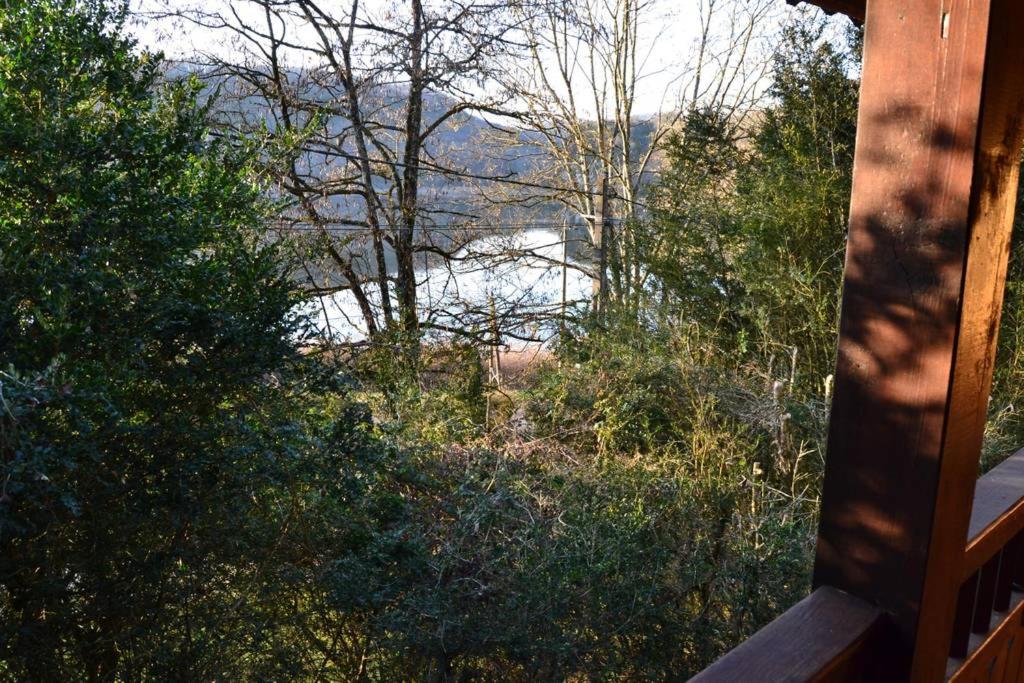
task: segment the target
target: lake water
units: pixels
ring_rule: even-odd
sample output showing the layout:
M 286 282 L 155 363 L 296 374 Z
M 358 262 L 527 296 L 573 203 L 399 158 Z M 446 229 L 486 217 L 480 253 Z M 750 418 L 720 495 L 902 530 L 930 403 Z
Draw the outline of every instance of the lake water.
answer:
M 550 337 L 557 326 L 549 320 L 538 325 L 523 319 L 556 314 L 561 307 L 563 246 L 560 232 L 544 229 L 531 229 L 510 234 L 490 235 L 474 241 L 459 252 L 450 266 L 436 266 L 418 270 L 418 299 L 423 320 L 432 312 L 430 321 L 440 326 L 489 328 L 493 309 L 507 322 L 502 326 L 522 336 Z M 365 337 L 366 331 L 358 306 L 349 291 L 322 298 L 311 311 L 323 334 L 336 340 L 357 340 Z M 566 298 L 571 309 L 582 310 L 591 295 L 591 280 L 573 267 L 571 258 L 566 280 Z M 509 339 L 508 344 L 514 347 L 529 344 Z

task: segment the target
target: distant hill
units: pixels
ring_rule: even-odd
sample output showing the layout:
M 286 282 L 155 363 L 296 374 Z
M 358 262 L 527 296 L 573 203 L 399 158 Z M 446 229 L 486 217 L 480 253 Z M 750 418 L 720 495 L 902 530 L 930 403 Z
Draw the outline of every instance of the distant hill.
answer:
M 544 227 L 557 230 L 568 215 L 563 207 L 554 201 L 500 202 L 504 196 L 524 196 L 528 193 L 505 181 L 530 181 L 545 164 L 546 153 L 537 133 L 498 127 L 472 112 L 463 112 L 448 119 L 428 139 L 424 157 L 427 161 L 420 179 L 421 225 L 435 244 L 449 244 L 467 227 L 480 236 L 519 228 Z M 251 130 L 264 126 L 272 130 L 278 124 L 253 82 L 238 76 L 179 62 L 167 64 L 166 77 L 171 80 L 195 75 L 210 85 L 208 93 L 216 96 L 215 115 L 229 125 Z M 375 120 L 400 127 L 404 115 L 405 89 L 390 84 L 362 94 L 364 108 Z M 299 94 L 301 100 L 343 109 L 343 93 L 328 82 L 318 82 L 308 74 L 288 71 L 288 88 Z M 456 103 L 452 98 L 432 91 L 425 96 L 424 125 L 429 125 Z M 345 164 L 312 152 L 303 161 L 308 172 L 324 177 L 337 172 Z M 570 256 L 580 255 L 588 241 L 585 223 L 578 217 L 570 217 Z M 332 207 L 339 217 L 357 218 L 363 201 L 336 198 Z M 330 136 L 341 135 L 349 126 L 349 119 L 339 111 L 321 124 Z M 637 147 L 644 148 L 652 133 L 650 122 L 638 122 L 635 127 Z M 395 154 L 400 154 L 402 141 L 396 138 L 389 145 Z M 452 170 L 455 174 L 440 173 L 429 167 L 433 164 Z
M 498 128 L 481 117 L 469 112 L 463 112 L 450 118 L 428 139 L 420 188 L 425 198 L 440 211 L 450 209 L 462 213 L 479 197 L 478 187 L 483 178 L 525 179 L 543 163 L 543 148 L 531 142 L 532 133 L 521 132 L 514 146 L 508 144 L 508 133 L 501 135 Z M 218 93 L 217 115 L 226 121 L 252 128 L 265 124 L 272 130 L 276 124 L 262 97 L 251 83 L 234 75 L 228 75 L 178 62 L 169 64 L 165 76 L 173 80 L 195 75 L 210 85 L 210 94 Z M 404 89 L 396 86 L 381 86 L 373 91 L 363 93 L 363 106 L 372 119 L 400 126 L 404 111 Z M 340 94 L 298 72 L 290 72 L 288 87 L 299 92 L 303 100 L 331 106 L 344 104 Z M 424 126 L 428 126 L 455 103 L 453 98 L 431 91 L 425 95 Z M 339 133 L 349 126 L 349 120 L 340 113 L 329 117 L 323 125 L 330 134 Z M 319 155 L 312 155 L 308 161 L 310 168 L 330 169 L 331 161 Z M 471 177 L 463 179 L 433 170 L 434 164 Z M 542 212 L 546 218 L 560 218 L 552 205 Z M 402 141 L 395 138 L 389 147 L 400 155 Z

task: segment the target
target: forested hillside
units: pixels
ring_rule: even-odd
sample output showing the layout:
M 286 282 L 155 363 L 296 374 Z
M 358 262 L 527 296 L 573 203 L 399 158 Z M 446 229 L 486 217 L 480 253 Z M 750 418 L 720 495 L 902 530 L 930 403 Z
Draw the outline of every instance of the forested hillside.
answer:
M 628 19 L 652 6 L 642 0 L 563 3 L 554 15 L 550 3 L 395 3 L 386 26 L 354 13 L 346 23 L 312 1 L 254 2 L 259 12 L 235 14 L 251 34 L 269 41 L 264 61 L 219 64 L 253 91 L 234 96 L 219 78 L 169 78 L 169 64 L 131 38 L 137 9 L 108 0 L 13 0 L 0 6 L 0 679 L 13 681 L 276 680 L 314 681 L 681 680 L 692 675 L 808 593 L 831 386 L 856 121 L 860 33 L 855 27 L 766 0 L 710 15 L 695 44 L 718 50 L 667 111 L 644 119 L 630 110 L 640 75 L 612 59 L 615 100 L 606 115 L 571 114 L 535 81 L 544 27 L 595 28 L 597 6 L 616 10 L 592 44 L 621 56 L 642 52 Z M 524 299 L 499 300 L 443 318 L 431 309 L 413 254 L 447 264 L 466 259 L 465 241 L 432 242 L 423 228 L 444 220 L 472 229 L 514 230 L 512 211 L 571 212 L 587 245 L 569 267 L 593 282 L 592 298 L 564 308 L 524 309 Z M 986 449 L 990 465 L 1023 439 L 1024 340 L 1019 239 L 1015 242 Z M 323 296 L 353 295 L 364 333 L 347 338 L 325 335 L 315 316 Z M 468 146 L 516 153 L 525 160 L 503 167 L 467 164 Z M 480 269 L 531 257 L 511 247 L 488 254 Z M 513 375 L 501 347 L 518 334 L 524 360 Z M 397 74 L 382 108 L 359 98 L 382 87 L 385 73 Z M 278 50 L 307 50 L 304 70 L 283 67 Z M 437 205 L 450 175 L 469 201 Z M 772 48 L 725 54 L 721 40 Z M 224 116 L 243 96 L 250 119 Z M 455 127 L 431 147 L 446 115 Z M 459 76 L 492 84 L 474 92 Z

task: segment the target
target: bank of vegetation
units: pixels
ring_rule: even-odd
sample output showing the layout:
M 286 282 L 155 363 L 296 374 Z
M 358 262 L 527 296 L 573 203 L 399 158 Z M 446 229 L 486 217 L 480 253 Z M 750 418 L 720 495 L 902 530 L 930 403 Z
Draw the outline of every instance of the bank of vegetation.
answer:
M 496 386 L 486 364 L 492 340 L 485 333 L 426 338 L 406 293 L 394 294 L 395 311 L 372 310 L 373 338 L 340 350 L 308 318 L 310 249 L 331 247 L 267 230 L 303 210 L 304 183 L 285 139 L 245 128 L 230 136 L 201 81 L 167 82 L 161 61 L 126 38 L 126 9 L 98 0 L 17 0 L 0 4 L 0 673 L 5 680 L 680 680 L 696 672 L 807 593 L 829 402 L 856 120 L 858 32 L 839 37 L 816 15 L 799 14 L 779 33 L 765 104 L 739 127 L 736 107 L 698 97 L 657 140 L 659 171 L 615 224 L 602 303 L 561 321 L 547 353 L 512 386 Z M 1013 260 L 987 446 L 990 463 L 1021 442 L 1022 331 L 1019 259 Z M 385 239 L 415 218 L 399 211 L 366 234 Z

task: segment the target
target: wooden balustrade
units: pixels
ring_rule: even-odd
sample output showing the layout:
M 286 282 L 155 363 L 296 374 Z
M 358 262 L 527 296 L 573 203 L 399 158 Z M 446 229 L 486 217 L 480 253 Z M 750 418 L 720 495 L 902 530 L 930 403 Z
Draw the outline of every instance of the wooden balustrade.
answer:
M 1024 677 L 1024 449 L 978 479 L 963 562 L 964 581 L 959 594 L 946 677 L 951 681 L 984 681 L 1013 683 Z M 886 681 L 886 670 L 890 657 L 887 646 L 888 619 L 882 610 L 833 588 L 821 587 L 695 678 L 701 683 L 716 681 Z
M 978 570 L 998 552 L 1005 548 L 1024 527 L 1024 450 L 1021 450 L 977 480 L 964 560 L 964 578 L 968 577 Z
M 964 581 L 959 592 L 947 673 L 948 679 L 959 681 L 1017 681 L 1021 675 L 1021 660 L 1024 655 L 1024 546 L 1024 449 L 980 478 L 977 482 L 962 570 Z

